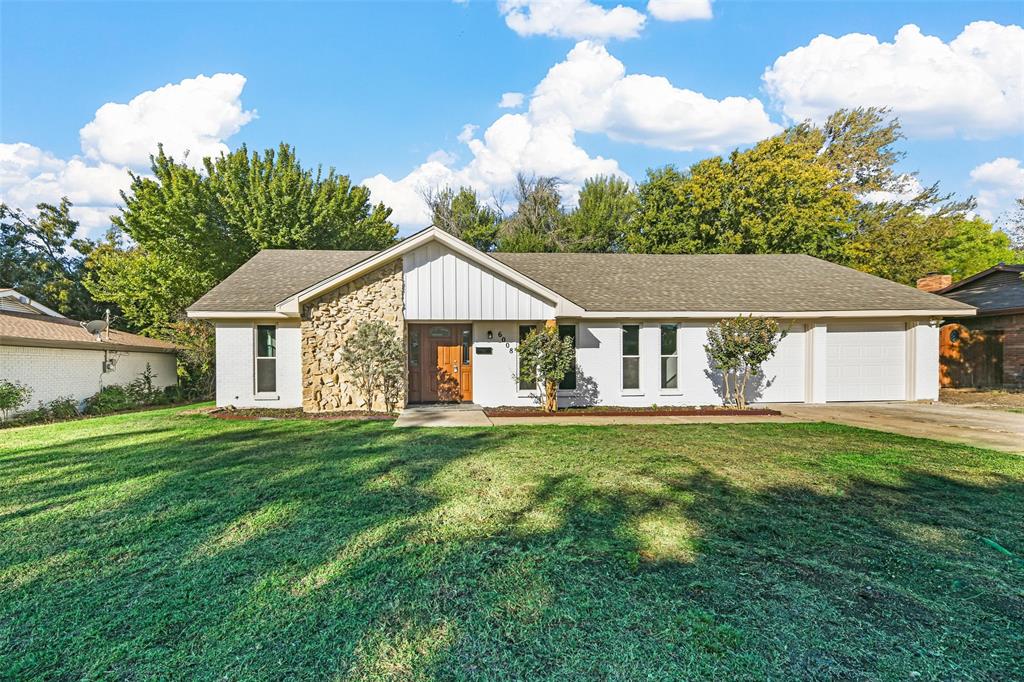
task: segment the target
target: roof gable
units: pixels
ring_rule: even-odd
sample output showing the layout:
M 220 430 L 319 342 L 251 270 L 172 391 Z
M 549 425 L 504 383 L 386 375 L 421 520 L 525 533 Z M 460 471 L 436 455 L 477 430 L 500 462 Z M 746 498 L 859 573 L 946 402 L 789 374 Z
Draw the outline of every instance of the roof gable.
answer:
M 520 273 L 499 260 L 438 228 L 431 226 L 379 252 L 324 280 L 306 288 L 279 302 L 275 308 L 276 312 L 288 315 L 297 315 L 302 302 L 315 298 L 352 280 L 371 272 L 432 242 L 437 242 L 466 259 L 475 263 L 527 291 L 551 302 L 554 306 L 557 315 L 577 315 L 583 312 L 581 308 L 558 293 Z

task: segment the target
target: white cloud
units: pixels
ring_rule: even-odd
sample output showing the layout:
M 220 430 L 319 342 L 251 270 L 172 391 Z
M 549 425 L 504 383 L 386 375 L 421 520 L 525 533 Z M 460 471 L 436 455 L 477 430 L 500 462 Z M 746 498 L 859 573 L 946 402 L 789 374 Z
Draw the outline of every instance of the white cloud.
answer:
M 712 18 L 712 0 L 650 0 L 647 6 L 648 12 L 657 19 L 664 21 L 682 21 Z
M 229 150 L 223 141 L 236 133 L 255 116 L 255 112 L 243 110 L 240 97 L 247 79 L 239 74 L 219 73 L 209 77 L 202 75 L 141 93 L 125 104 L 110 102 L 98 109 L 93 120 L 80 130 L 82 150 L 87 157 L 132 166 L 144 166 L 159 144 L 163 144 L 166 152 L 179 159 L 187 153 L 197 164 L 204 157 L 221 155 Z
M 397 181 L 380 174 L 363 181 L 375 197 L 394 209 L 393 219 L 404 228 L 421 227 L 430 220 L 421 195 L 425 188 L 469 186 L 486 198 L 506 191 L 513 185 L 517 171 L 563 179 L 563 198 L 571 203 L 584 179 L 597 174 L 625 176 L 615 160 L 591 155 L 576 143 L 577 132 L 602 133 L 613 139 L 676 150 L 703 149 L 715 150 L 756 141 L 781 129 L 769 120 L 759 100 L 739 98 L 711 99 L 693 91 L 676 88 L 666 78 L 626 74 L 624 65 L 598 44 L 586 41 L 576 44 L 564 61 L 554 65 L 534 90 L 526 112 L 502 115 L 478 137 L 475 126 L 465 126 L 457 139 L 466 146 L 472 158 L 460 168 L 433 157 Z
M 237 74 L 217 74 L 207 77 L 202 75 L 140 94 L 126 104 L 108 103 L 98 109 L 93 119 L 80 130 L 82 154 L 63 159 L 27 143 L 0 144 L 0 199 L 33 215 L 36 203 L 56 203 L 65 195 L 74 203 L 73 216 L 82 223 L 82 234 L 94 236 L 109 225 L 109 216 L 117 212 L 121 190 L 130 185 L 129 170 L 144 172 L 148 167 L 150 154 L 155 153 L 158 143 L 164 143 L 166 151 L 181 160 L 187 150 L 190 162 L 198 164 L 203 156 L 217 155 L 228 150 L 225 140 L 253 118 L 254 113 L 243 109 L 239 100 L 246 78 Z
M 510 108 L 515 109 L 521 107 L 525 98 L 524 94 L 520 92 L 507 92 L 502 94 L 501 98 L 498 104 L 499 108 Z
M 968 24 L 957 38 L 946 44 L 938 37 L 924 35 L 916 25 L 904 25 L 891 43 L 880 42 L 875 36 L 855 33 L 837 37 L 818 35 L 810 43 L 778 58 L 762 77 L 767 90 L 791 119 L 820 121 L 837 108 L 875 105 L 892 107 L 909 134 L 934 137 L 958 135 L 968 138 L 987 138 L 1024 131 L 1024 28 L 981 21 Z
M 732 97 L 716 100 L 694 91 L 676 87 L 665 77 L 626 73 L 624 65 L 599 44 L 585 41 L 574 46 L 565 61 L 553 66 L 536 89 L 530 104 L 531 115 L 540 120 L 565 114 L 580 131 L 606 134 L 612 139 L 679 151 L 702 149 L 717 151 L 733 146 L 757 141 L 780 131 L 781 127 L 770 121 L 761 102 L 755 98 Z
M 109 216 L 116 212 L 116 204 L 120 201 L 119 190 L 129 184 L 127 168 L 107 163 L 88 163 L 80 157 L 64 160 L 26 143 L 0 144 L 0 197 L 4 203 L 23 210 L 27 215 L 36 215 L 35 207 L 39 203 L 57 204 L 64 195 L 73 203 L 72 217 L 81 223 L 81 233 L 93 236 L 109 225 Z
M 504 17 L 507 25 L 520 36 L 543 35 L 562 38 L 625 39 L 637 37 L 643 28 L 647 17 L 635 9 L 621 5 L 607 9 L 588 0 L 499 0 L 499 10 Z
M 457 137 L 458 141 L 463 143 L 467 143 L 474 137 L 475 133 L 479 126 L 472 124 L 465 124 L 460 131 Z
M 985 220 L 994 221 L 1006 216 L 1015 209 L 1015 200 L 1024 196 L 1024 169 L 1020 160 L 1015 158 L 1000 157 L 975 167 L 970 173 L 971 182 L 978 188 L 977 196 L 978 212 Z

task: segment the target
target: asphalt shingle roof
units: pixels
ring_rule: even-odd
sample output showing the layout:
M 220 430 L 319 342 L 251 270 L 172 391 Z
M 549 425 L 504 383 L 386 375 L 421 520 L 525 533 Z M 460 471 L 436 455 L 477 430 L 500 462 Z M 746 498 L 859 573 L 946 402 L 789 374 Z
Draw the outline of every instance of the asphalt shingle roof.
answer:
M 792 254 L 766 255 L 730 254 L 668 255 L 630 254 L 494 253 L 495 258 L 590 311 L 661 311 L 784 312 L 865 310 L 963 310 L 967 308 L 939 296 L 809 256 Z
M 188 308 L 189 311 L 217 311 L 230 312 L 273 311 L 276 304 L 292 295 L 336 274 L 377 253 L 372 251 L 306 250 L 262 250 Z
M 21 342 L 27 345 L 43 345 L 53 347 L 94 347 L 100 349 L 149 351 L 158 352 L 174 352 L 177 346 L 168 342 L 112 329 L 103 334 L 103 341 L 98 341 L 75 320 L 34 313 L 2 312 L 0 316 L 0 342 L 7 345 L 17 345 Z
M 654 311 L 731 312 L 787 312 L 880 310 L 926 310 L 964 312 L 971 308 L 958 302 L 805 255 L 668 255 L 551 253 L 491 253 L 494 258 L 589 311 L 628 312 Z M 331 251 L 263 250 L 189 308 L 193 311 L 253 312 L 273 310 L 277 303 L 298 292 L 328 278 L 373 255 L 370 251 Z
M 979 314 L 992 313 L 1004 310 L 1024 309 L 1024 264 L 1016 265 L 1000 265 L 984 276 L 961 283 L 955 284 L 942 291 L 943 296 L 977 307 Z

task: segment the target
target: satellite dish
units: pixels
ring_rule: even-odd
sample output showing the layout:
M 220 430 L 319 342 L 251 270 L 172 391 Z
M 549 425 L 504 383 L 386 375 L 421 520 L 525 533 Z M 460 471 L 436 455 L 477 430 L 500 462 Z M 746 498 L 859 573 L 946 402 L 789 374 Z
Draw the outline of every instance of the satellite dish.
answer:
M 96 340 L 100 340 L 100 334 L 108 328 L 108 323 L 104 320 L 92 320 L 94 321 L 80 323 L 81 325 L 86 331 L 95 336 Z

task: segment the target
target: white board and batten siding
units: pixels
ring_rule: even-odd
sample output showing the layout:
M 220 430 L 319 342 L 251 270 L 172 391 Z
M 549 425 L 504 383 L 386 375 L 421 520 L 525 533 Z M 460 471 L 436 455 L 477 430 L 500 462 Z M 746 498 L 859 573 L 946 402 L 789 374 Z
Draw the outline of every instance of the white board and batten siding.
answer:
M 405 314 L 406 321 L 431 320 L 538 320 L 555 319 L 555 308 L 553 304 L 485 269 L 436 242 L 432 242 L 403 255 Z

